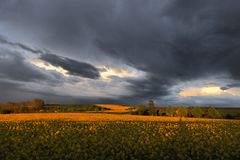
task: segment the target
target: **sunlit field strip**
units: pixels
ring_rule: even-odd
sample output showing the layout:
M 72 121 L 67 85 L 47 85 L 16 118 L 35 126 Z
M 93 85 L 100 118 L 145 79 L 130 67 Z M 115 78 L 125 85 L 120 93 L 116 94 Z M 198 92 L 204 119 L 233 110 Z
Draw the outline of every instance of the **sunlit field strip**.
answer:
M 96 104 L 96 105 L 104 108 L 108 108 L 112 110 L 106 110 L 103 112 L 123 112 L 121 113 L 125 112 L 129 112 L 129 108 L 131 107 L 120 105 L 106 104 Z
M 230 121 L 228 120 L 216 119 L 190 118 L 170 117 L 166 117 L 148 116 L 128 115 L 117 115 L 113 114 L 95 113 L 33 113 L 29 114 L 14 114 L 0 115 L 0 121 L 9 121 L 28 120 L 63 120 L 82 121 L 179 121 L 180 119 L 183 121 Z

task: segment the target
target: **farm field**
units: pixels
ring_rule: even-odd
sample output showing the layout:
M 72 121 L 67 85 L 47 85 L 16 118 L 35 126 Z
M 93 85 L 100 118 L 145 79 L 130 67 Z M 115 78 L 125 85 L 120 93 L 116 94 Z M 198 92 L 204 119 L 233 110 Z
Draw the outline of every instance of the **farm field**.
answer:
M 113 112 L 122 113 L 126 113 L 130 111 L 130 107 L 121 105 L 107 104 L 95 104 L 98 106 L 103 108 L 107 108 L 111 110 L 107 110 L 103 112 Z
M 3 121 L 13 121 L 40 120 L 56 120 L 77 121 L 178 121 L 181 119 L 178 117 L 174 117 L 154 116 L 147 116 L 135 115 L 125 114 L 121 115 L 117 114 L 101 113 L 22 113 L 18 114 L 4 114 L 0 115 L 0 122 Z M 209 119 L 199 118 L 201 119 L 195 118 L 186 118 L 182 117 L 181 120 L 186 121 L 224 121 L 220 119 Z
M 93 159 L 150 159 L 154 160 L 161 159 L 222 159 L 240 159 L 240 121 L 234 120 L 193 119 L 189 118 L 167 117 L 138 116 L 128 115 L 97 114 L 92 113 L 44 113 L 40 114 L 13 114 L 0 116 L 0 160 L 11 159 L 84 159 L 88 160 Z

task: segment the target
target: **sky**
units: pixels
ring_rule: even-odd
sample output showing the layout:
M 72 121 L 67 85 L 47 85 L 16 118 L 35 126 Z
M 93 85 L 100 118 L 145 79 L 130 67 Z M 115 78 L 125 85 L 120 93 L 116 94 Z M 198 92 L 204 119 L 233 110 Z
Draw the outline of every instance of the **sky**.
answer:
M 42 98 L 48 103 L 109 103 L 134 104 L 146 103 L 149 99 L 153 99 L 158 105 L 168 105 L 217 106 L 236 107 L 240 106 L 240 1 L 220 0 L 138 0 L 50 0 L 0 0 L 0 103 L 11 101 L 22 101 L 37 98 Z

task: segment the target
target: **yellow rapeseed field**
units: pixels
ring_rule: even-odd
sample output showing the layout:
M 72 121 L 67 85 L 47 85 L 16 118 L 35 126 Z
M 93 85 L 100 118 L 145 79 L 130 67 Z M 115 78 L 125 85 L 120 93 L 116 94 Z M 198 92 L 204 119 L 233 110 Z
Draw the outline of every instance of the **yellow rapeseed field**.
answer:
M 107 114 L 101 113 L 25 113 L 23 114 L 6 114 L 0 115 L 0 121 L 9 121 L 30 120 L 61 120 L 82 121 L 179 121 L 180 119 L 183 121 L 223 121 L 225 120 L 217 119 L 207 119 L 199 118 L 201 119 L 195 118 L 185 118 L 175 117 L 145 116 L 134 115 L 120 114 L 113 114 L 105 113 Z
M 100 113 L 34 113 L 30 114 L 16 114 L 0 115 L 0 160 L 19 159 L 73 159 L 94 160 L 99 159 L 110 160 L 114 159 L 119 160 L 123 159 L 136 160 L 144 160 L 148 159 L 155 160 L 163 159 L 170 160 L 178 159 L 179 160 L 194 159 L 198 160 L 209 159 L 215 160 L 236 159 L 240 159 L 240 121 L 236 120 L 223 120 L 170 117 L 148 116 L 142 116 L 122 114 Z

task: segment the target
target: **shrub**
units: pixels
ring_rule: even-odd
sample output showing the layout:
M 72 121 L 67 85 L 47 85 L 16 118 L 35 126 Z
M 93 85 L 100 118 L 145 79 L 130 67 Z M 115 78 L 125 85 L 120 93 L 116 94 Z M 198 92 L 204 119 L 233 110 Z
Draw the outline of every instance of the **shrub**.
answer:
M 208 109 L 208 117 L 211 118 L 221 118 L 222 116 L 221 115 L 215 108 L 211 107 Z
M 188 112 L 187 108 L 183 107 L 179 107 L 178 109 L 177 107 L 176 114 L 177 116 L 182 117 L 187 117 L 188 113 Z
M 136 111 L 132 111 L 131 114 L 136 115 L 149 115 L 149 111 L 146 107 L 145 105 L 141 104 L 136 107 Z
M 30 107 L 32 107 L 36 110 L 41 110 L 42 109 L 44 105 L 44 101 L 40 99 L 35 99 L 29 103 Z
M 203 113 L 202 109 L 198 107 L 196 107 L 192 109 L 191 114 L 192 116 L 198 118 L 202 117 Z
M 230 114 L 226 114 L 224 117 L 224 118 L 229 119 L 234 119 L 236 117 L 234 115 Z
M 2 109 L 1 111 L 0 109 L 0 114 L 9 114 L 13 113 L 13 111 L 9 109 Z
M 174 116 L 175 111 L 173 107 L 170 106 L 166 108 L 166 115 L 171 117 Z
M 29 112 L 29 108 L 25 106 L 21 106 L 19 110 L 20 113 L 28 113 Z

